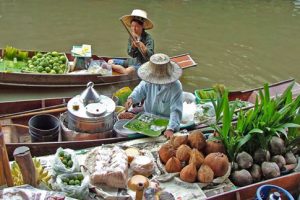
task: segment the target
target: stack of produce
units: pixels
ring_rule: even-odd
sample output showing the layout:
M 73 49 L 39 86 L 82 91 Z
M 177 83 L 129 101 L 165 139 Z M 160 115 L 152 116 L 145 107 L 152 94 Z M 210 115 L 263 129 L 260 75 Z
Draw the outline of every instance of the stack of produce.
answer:
M 64 74 L 67 70 L 67 62 L 66 64 L 67 59 L 65 55 L 54 51 L 43 54 L 39 52 L 29 60 L 28 61 L 28 67 L 27 67 L 23 69 L 25 72 L 29 72 L 36 73 L 36 72 L 40 73 L 59 74 Z
M 280 176 L 281 172 L 286 170 L 288 168 L 293 167 L 293 165 L 296 165 L 297 161 L 296 157 L 292 151 L 286 151 L 286 147 L 285 142 L 282 138 L 274 136 L 270 141 L 269 146 L 270 151 L 266 149 L 261 148 L 256 150 L 253 157 L 248 153 L 244 151 L 240 153 L 236 156 L 235 162 L 233 168 L 234 172 L 232 173 L 231 178 L 234 184 L 238 186 L 243 186 L 248 185 L 254 182 L 258 182 L 264 179 L 269 179 L 274 178 Z
M 179 136 L 175 136 L 167 143 L 162 145 L 159 151 L 159 157 L 162 163 L 165 164 L 165 168 L 168 173 L 173 173 L 180 172 L 180 179 L 186 182 L 192 183 L 198 180 L 199 182 L 206 183 L 211 183 L 214 178 L 224 176 L 229 168 L 229 162 L 227 157 L 224 153 L 224 147 L 221 142 L 217 141 L 206 141 L 206 140 L 203 134 L 200 130 L 196 130 L 187 135 Z

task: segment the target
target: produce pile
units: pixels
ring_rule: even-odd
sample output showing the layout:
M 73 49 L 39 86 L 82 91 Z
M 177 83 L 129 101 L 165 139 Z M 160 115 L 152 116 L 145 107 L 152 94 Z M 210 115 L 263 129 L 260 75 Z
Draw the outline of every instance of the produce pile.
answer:
M 67 62 L 66 56 L 57 52 L 53 51 L 54 52 L 50 52 L 43 54 L 39 52 L 29 60 L 28 61 L 28 67 L 22 69 L 26 72 L 36 72 L 40 73 L 59 74 L 64 74 L 67 70 L 67 65 L 66 60 Z
M 165 170 L 169 173 L 173 173 L 180 172 L 180 179 L 186 182 L 192 183 L 198 181 L 202 183 L 211 183 L 213 180 L 215 178 L 224 176 L 228 171 L 230 166 L 227 156 L 224 154 L 225 150 L 223 145 L 220 141 L 214 140 L 206 140 L 204 134 L 199 130 L 194 130 L 189 135 L 175 136 L 167 143 L 163 144 L 159 150 L 159 157 L 162 163 L 165 164 Z
M 13 47 L 7 46 L 4 50 L 3 57 L 0 61 L 0 71 L 9 72 L 19 72 L 32 73 L 63 74 L 68 72 L 68 63 L 65 54 L 56 52 L 56 51 L 45 53 L 38 52 L 30 58 L 28 51 L 22 51 L 18 49 Z

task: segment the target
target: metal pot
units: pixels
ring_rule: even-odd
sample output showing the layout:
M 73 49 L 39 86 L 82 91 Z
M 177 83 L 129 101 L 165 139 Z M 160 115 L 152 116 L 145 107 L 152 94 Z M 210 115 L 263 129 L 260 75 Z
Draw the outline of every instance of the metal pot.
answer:
M 96 91 L 93 88 L 93 83 L 89 82 L 87 86 L 88 86 L 86 90 L 80 95 L 73 97 L 68 103 L 68 128 L 75 131 L 89 133 L 95 133 L 104 132 L 113 129 L 114 120 L 115 102 L 110 98 L 106 96 L 102 95 L 98 95 Z

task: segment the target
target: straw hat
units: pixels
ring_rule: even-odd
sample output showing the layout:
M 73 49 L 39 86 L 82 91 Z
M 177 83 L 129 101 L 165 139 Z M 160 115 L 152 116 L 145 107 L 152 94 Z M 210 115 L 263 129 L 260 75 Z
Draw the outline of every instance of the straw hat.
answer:
M 121 21 L 122 19 L 124 23 L 125 23 L 127 27 L 130 27 L 131 25 L 131 21 L 134 19 L 136 19 L 143 22 L 144 28 L 144 29 L 148 30 L 153 28 L 153 24 L 152 21 L 147 18 L 147 14 L 146 11 L 138 9 L 134 9 L 131 14 L 132 15 L 126 15 L 121 17 Z
M 158 84 L 166 84 L 174 82 L 179 79 L 179 78 L 182 74 L 182 70 L 180 66 L 174 62 L 170 60 L 168 56 L 164 54 L 159 53 L 151 56 L 149 61 L 143 64 L 138 70 L 138 76 L 143 80 L 151 83 Z

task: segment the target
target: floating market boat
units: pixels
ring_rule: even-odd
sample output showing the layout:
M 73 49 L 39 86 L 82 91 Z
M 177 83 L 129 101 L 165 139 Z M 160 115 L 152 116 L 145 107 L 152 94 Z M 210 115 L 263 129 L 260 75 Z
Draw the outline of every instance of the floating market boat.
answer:
M 49 113 L 58 117 L 67 110 L 67 102 L 72 98 L 54 98 L 50 99 L 45 99 L 31 100 L 8 102 L 0 102 L 0 124 L 4 133 L 8 153 L 11 159 L 14 149 L 17 147 L 27 145 L 31 150 L 32 155 L 37 156 L 51 154 L 55 153 L 56 149 L 59 147 L 75 149 L 81 149 L 100 145 L 102 144 L 111 143 L 128 140 L 132 138 L 121 137 L 117 137 L 113 131 L 107 131 L 102 138 L 94 138 L 91 140 L 67 141 L 60 141 L 31 143 L 30 136 L 28 132 L 28 122 L 31 117 L 38 114 L 44 114 Z M 242 91 L 234 91 L 229 93 L 229 99 L 232 100 L 239 99 L 243 101 L 248 101 L 253 102 L 253 96 L 255 96 L 260 88 L 255 88 L 257 89 Z M 290 83 L 295 80 L 291 79 L 270 85 L 271 96 L 280 95 L 287 88 Z M 300 84 L 295 83 L 292 91 L 294 96 L 299 95 L 300 93 Z M 207 125 L 201 124 L 194 128 L 200 129 L 209 127 Z
M 60 74 L 42 73 L 37 73 L 9 72 L 0 70 L 0 86 L 21 87 L 39 87 L 43 88 L 72 87 L 85 87 L 88 82 L 94 82 L 95 86 L 102 87 L 114 85 L 120 88 L 126 86 L 130 84 L 137 84 L 140 80 L 136 74 L 126 75 L 115 73 L 111 75 L 105 76 L 101 74 L 94 74 L 64 73 Z M 171 60 L 175 62 L 184 69 L 190 67 L 198 65 L 191 57 L 189 54 L 183 54 L 177 56 L 171 57 Z M 112 57 L 105 57 L 94 55 L 92 57 L 93 60 L 101 60 L 108 61 Z M 65 53 L 68 62 L 73 62 L 74 58 L 71 53 Z M 30 58 L 35 55 L 36 52 L 32 51 L 23 51 L 28 53 L 28 57 Z M 0 55 L 3 55 L 4 50 L 0 49 Z

